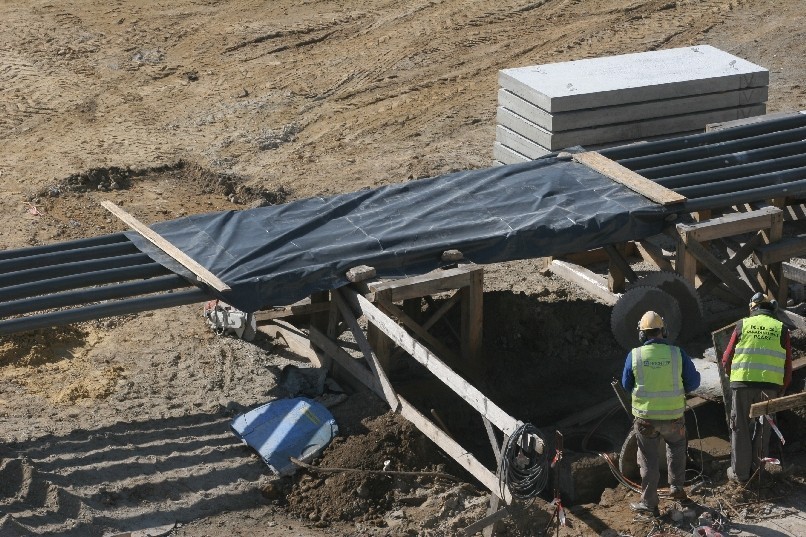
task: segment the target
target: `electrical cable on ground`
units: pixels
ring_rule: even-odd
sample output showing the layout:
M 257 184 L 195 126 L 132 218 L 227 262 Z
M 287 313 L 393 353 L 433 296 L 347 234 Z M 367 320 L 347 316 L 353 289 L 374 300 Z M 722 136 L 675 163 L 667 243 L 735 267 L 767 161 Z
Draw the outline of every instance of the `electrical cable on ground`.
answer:
M 499 466 L 499 485 L 502 498 L 504 493 L 507 488 L 512 496 L 519 499 L 528 499 L 536 497 L 544 489 L 548 482 L 548 476 L 549 462 L 547 454 L 547 445 L 541 431 L 529 423 L 520 426 L 509 438 L 501 453 L 501 458 Z M 543 445 L 542 453 L 537 451 L 536 439 L 540 440 Z

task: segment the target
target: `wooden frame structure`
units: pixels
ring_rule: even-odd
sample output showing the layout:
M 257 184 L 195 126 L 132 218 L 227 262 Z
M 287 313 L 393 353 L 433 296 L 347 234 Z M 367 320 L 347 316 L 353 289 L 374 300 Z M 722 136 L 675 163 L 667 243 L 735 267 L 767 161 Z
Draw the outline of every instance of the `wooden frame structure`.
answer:
M 497 471 L 507 439 L 525 424 L 508 414 L 447 364 L 452 363 L 462 367 L 467 375 L 479 372 L 482 365 L 482 324 L 483 268 L 472 264 L 455 265 L 420 276 L 386 281 L 376 279 L 369 267 L 351 271 L 347 279 L 356 280 L 349 286 L 315 295 L 294 305 L 256 313 L 258 330 L 272 337 L 282 337 L 293 351 L 308 358 L 316 365 L 330 368 L 367 387 L 386 401 L 390 408 L 408 420 L 490 491 L 490 503 L 487 516 L 466 528 L 465 533 L 471 535 L 483 529 L 486 535 L 492 535 L 492 525 L 507 514 L 506 506 L 514 499 L 507 488 L 501 484 Z M 479 416 L 485 427 L 498 465 L 494 470 L 489 469 L 444 430 L 394 390 L 388 375 L 398 366 L 397 356 L 404 351 L 465 401 Z M 460 307 L 459 354 L 454 352 L 428 332 L 453 307 Z M 308 334 L 282 319 L 294 315 L 310 315 Z M 338 338 L 346 330 L 351 331 L 355 346 Z M 437 294 L 447 297 L 440 306 L 431 297 Z M 361 316 L 367 320 L 366 334 L 360 327 L 358 320 Z M 501 432 L 504 441 L 498 443 L 494 428 Z M 539 452 L 547 448 L 536 438 Z
M 607 304 L 615 305 L 628 283 L 639 281 L 628 260 L 630 256 L 638 256 L 661 271 L 673 271 L 691 283 L 701 296 L 709 293 L 745 308 L 750 295 L 762 291 L 785 305 L 788 297 L 788 281 L 802 279 L 806 284 L 806 273 L 797 275 L 791 264 L 785 268 L 782 263 L 793 257 L 806 254 L 806 235 L 783 239 L 783 225 L 785 221 L 806 219 L 806 208 L 802 205 L 788 205 L 785 199 L 766 200 L 767 206 L 753 207 L 749 204 L 726 208 L 720 216 L 712 217 L 712 211 L 692 212 L 693 224 L 670 224 L 665 233 L 675 241 L 674 252 L 667 252 L 647 240 L 608 245 L 592 251 L 575 253 L 556 258 L 543 258 L 543 268 L 577 285 Z M 573 160 L 589 167 L 659 204 L 670 205 L 684 201 L 684 197 L 651 181 L 596 152 L 586 152 L 572 155 Z M 590 270 L 586 265 L 607 260 L 608 267 L 605 275 Z M 722 251 L 722 260 L 710 251 L 715 248 Z M 753 268 L 746 267 L 745 260 L 752 257 Z

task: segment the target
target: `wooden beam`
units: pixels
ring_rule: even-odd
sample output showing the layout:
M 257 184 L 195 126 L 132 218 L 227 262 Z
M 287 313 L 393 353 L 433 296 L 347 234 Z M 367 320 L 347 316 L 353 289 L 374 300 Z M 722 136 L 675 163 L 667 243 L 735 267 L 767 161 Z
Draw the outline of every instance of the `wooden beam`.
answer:
M 434 351 L 443 355 L 452 360 L 456 360 L 456 354 L 445 346 L 442 342 L 438 340 L 404 312 L 393 304 L 384 299 L 375 301 L 391 315 L 396 318 L 407 327 L 412 330 L 417 338 L 426 342 Z
M 397 302 L 412 298 L 417 298 L 457 289 L 467 286 L 470 280 L 470 273 L 484 270 L 481 266 L 469 264 L 450 269 L 433 271 L 424 275 L 396 280 L 369 283 L 366 287 L 368 298 L 374 301 L 374 294 L 386 291 L 391 302 Z M 359 284 L 359 289 L 364 290 Z
M 721 262 L 711 254 L 696 240 L 690 237 L 686 243 L 686 250 L 727 285 L 730 290 L 740 298 L 749 299 L 752 293 L 752 289 L 748 287 L 741 281 L 736 273 L 723 266 Z
M 765 207 L 761 209 L 745 213 L 735 213 L 693 224 L 677 224 L 677 232 L 685 239 L 689 237 L 700 242 L 758 231 L 772 227 L 776 221 L 782 220 L 782 210 L 774 207 Z
M 756 233 L 751 240 L 740 246 L 727 261 L 722 264 L 725 268 L 733 270 L 743 266 L 742 261 L 750 255 L 755 247 L 762 239 L 761 233 Z M 702 284 L 697 290 L 702 294 L 706 293 L 715 285 L 720 281 L 714 273 L 705 277 Z M 743 282 L 753 287 L 753 283 L 748 276 L 748 281 Z
M 296 354 L 307 359 L 317 367 L 322 367 L 322 361 L 316 352 L 311 346 L 310 341 L 302 331 L 292 325 L 280 320 L 275 320 L 272 324 L 258 326 L 257 331 L 265 334 L 273 339 L 278 338 L 282 338 L 286 343 L 289 349 Z
M 470 272 L 468 285 L 460 290 L 461 298 L 461 314 L 460 347 L 462 356 L 469 367 L 470 372 L 475 377 L 480 377 L 484 372 L 482 341 L 483 335 L 483 271 Z
M 401 396 L 397 395 L 399 403 L 399 413 L 472 475 L 490 491 L 495 494 L 500 494 L 500 484 L 497 477 L 464 448 L 440 429 Z M 313 332 L 316 343 L 349 373 L 362 382 L 383 399 L 384 394 L 377 377 L 359 363 L 347 353 L 339 348 L 335 343 L 331 342 L 321 333 Z M 508 503 L 513 500 L 509 491 L 504 490 L 504 501 Z
M 548 268 L 556 275 L 580 286 L 588 293 L 609 305 L 614 305 L 617 301 L 620 295 L 612 293 L 608 288 L 607 280 L 603 277 L 583 267 L 554 259 Z
M 401 327 L 361 295 L 349 289 L 343 289 L 344 297 L 369 320 L 407 352 L 483 416 L 488 419 L 506 434 L 511 435 L 523 424 L 506 413 L 491 400 L 481 393 L 478 389 L 456 373 L 428 349 L 414 339 Z
M 391 408 L 396 411 L 399 407 L 399 400 L 390 382 L 359 325 L 355 316 L 348 305 L 345 301 L 341 290 L 337 289 L 332 292 L 333 300 L 337 305 L 342 316 L 348 324 L 370 368 L 377 379 L 382 389 L 382 393 L 384 398 Z
M 803 257 L 806 253 L 806 235 L 799 235 L 794 237 L 781 239 L 781 240 L 770 244 L 766 244 L 755 249 L 754 252 L 760 264 L 769 265 L 777 262 L 788 261 L 794 257 Z
M 157 247 L 190 271 L 202 282 L 220 292 L 230 291 L 232 289 L 208 270 L 161 236 L 116 205 L 112 201 L 104 200 L 101 205 Z
M 793 280 L 797 282 L 802 284 L 806 284 L 806 268 L 805 268 L 788 263 L 784 262 L 786 263 L 782 263 L 782 267 L 783 275 L 788 279 Z
M 806 406 L 806 392 L 802 392 L 796 394 L 768 400 L 750 405 L 749 418 L 755 418 L 764 415 L 769 415 L 784 410 Z
M 655 264 L 660 270 L 669 271 L 674 271 L 671 261 L 664 255 L 663 249 L 655 245 L 648 241 L 637 241 L 635 244 L 637 249 L 644 261 Z
M 493 525 L 500 520 L 507 516 L 508 512 L 507 507 L 499 509 L 479 520 L 469 525 L 462 530 L 462 535 L 465 537 L 470 537 L 482 530 Z
M 255 318 L 257 323 L 269 321 L 273 319 L 295 316 L 302 316 L 329 310 L 329 303 L 318 303 L 312 304 L 310 298 L 306 298 L 291 305 L 280 307 L 276 307 L 266 310 L 261 310 L 254 313 Z
M 478 480 L 490 491 L 497 495 L 502 494 L 499 479 L 462 446 L 452 439 L 412 405 L 402 397 L 398 397 L 401 403 L 400 414 L 414 425 L 444 451 Z M 508 489 L 504 487 L 502 500 L 508 504 L 512 502 L 512 498 Z
M 685 201 L 685 197 L 646 178 L 597 152 L 586 152 L 573 155 L 573 160 L 585 165 L 647 198 L 662 205 L 668 205 Z

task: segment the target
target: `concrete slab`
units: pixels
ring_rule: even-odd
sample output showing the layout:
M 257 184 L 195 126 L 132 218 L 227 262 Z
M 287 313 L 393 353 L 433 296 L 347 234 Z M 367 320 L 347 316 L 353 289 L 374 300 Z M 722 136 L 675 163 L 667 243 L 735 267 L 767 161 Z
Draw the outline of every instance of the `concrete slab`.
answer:
M 769 70 L 708 45 L 687 47 L 516 68 L 499 70 L 499 86 L 552 113 L 703 94 L 767 86 L 769 82 Z
M 705 94 L 637 103 L 557 113 L 553 114 L 531 103 L 506 89 L 498 89 L 498 104 L 533 122 L 543 128 L 554 133 L 569 130 L 607 125 L 725 108 L 746 106 L 766 102 L 768 98 L 768 87 L 764 87 Z
M 551 152 L 548 148 L 542 146 L 501 125 L 496 125 L 496 141 L 509 148 L 519 153 L 528 159 L 531 160 L 541 157 Z
M 497 161 L 503 164 L 514 164 L 528 162 L 532 160 L 525 156 L 499 142 L 494 142 L 493 151 L 493 155 L 494 161 Z
M 501 106 L 497 108 L 497 123 L 534 143 L 553 151 L 576 145 L 586 146 L 621 141 L 625 142 L 640 140 L 655 136 L 669 135 L 703 129 L 706 124 L 746 118 L 766 114 L 766 104 L 758 104 L 745 107 L 732 108 L 693 113 L 634 122 L 553 133 Z

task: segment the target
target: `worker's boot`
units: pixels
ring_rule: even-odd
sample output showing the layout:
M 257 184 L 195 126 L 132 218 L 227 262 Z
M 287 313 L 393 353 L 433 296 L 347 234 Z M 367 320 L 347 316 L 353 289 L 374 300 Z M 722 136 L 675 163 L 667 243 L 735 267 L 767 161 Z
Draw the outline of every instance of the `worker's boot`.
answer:
M 689 499 L 683 487 L 671 486 L 670 489 L 669 499 L 676 500 L 682 502 L 689 500 Z
M 659 507 L 655 506 L 654 508 L 649 506 L 642 501 L 637 503 L 630 503 L 630 509 L 636 512 L 652 516 L 656 518 L 660 517 Z

